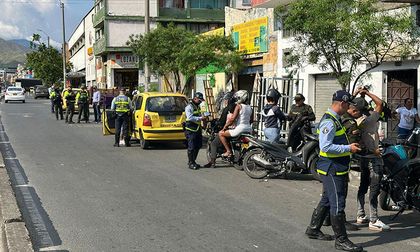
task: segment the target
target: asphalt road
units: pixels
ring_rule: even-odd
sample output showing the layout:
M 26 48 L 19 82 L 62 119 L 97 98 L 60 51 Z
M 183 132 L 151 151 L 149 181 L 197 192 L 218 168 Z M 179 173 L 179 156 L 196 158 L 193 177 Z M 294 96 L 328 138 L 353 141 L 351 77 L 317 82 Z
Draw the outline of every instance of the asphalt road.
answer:
M 28 99 L 26 104 L 16 103 L 0 104 L 1 120 L 5 130 L 0 133 L 1 148 L 12 179 L 16 186 L 16 194 L 36 249 L 43 251 L 333 251 L 333 242 L 308 240 L 304 235 L 310 216 L 320 197 L 321 185 L 317 182 L 309 180 L 271 180 L 267 181 L 253 180 L 240 171 L 227 167 L 194 171 L 186 168 L 186 152 L 181 145 L 160 144 L 149 150 L 142 150 L 136 145 L 130 148 L 113 148 L 113 136 L 102 137 L 100 124 L 81 124 L 67 125 L 62 121 L 56 121 L 54 116 L 49 112 L 49 101 Z M 354 242 L 362 244 L 368 251 L 420 251 L 420 214 L 408 211 L 392 223 L 387 217 L 393 212 L 380 211 L 383 221 L 390 223 L 393 230 L 385 233 L 373 232 L 364 227 L 359 231 L 350 233 L 350 237 Z M 347 211 L 348 219 L 355 220 L 355 187 L 350 187 Z M 205 163 L 204 151 L 200 151 L 199 162 Z M 331 228 L 326 226 L 325 233 L 332 233 Z

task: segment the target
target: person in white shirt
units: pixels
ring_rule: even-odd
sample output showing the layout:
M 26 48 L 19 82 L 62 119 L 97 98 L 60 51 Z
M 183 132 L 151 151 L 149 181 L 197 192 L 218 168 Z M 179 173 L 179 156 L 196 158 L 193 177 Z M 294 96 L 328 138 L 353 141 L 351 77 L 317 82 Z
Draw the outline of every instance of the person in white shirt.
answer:
M 397 108 L 396 112 L 398 115 L 399 121 L 400 121 L 398 125 L 398 138 L 401 139 L 406 139 L 409 137 L 413 130 L 416 122 L 420 123 L 420 120 L 418 114 L 417 109 L 413 107 L 413 100 L 407 97 L 404 101 L 404 107 L 401 107 Z
M 99 90 L 98 91 L 96 86 L 94 86 L 93 89 L 93 97 L 92 101 L 94 113 L 94 118 L 95 123 L 99 123 L 101 120 L 100 102 L 101 98 L 101 94 Z

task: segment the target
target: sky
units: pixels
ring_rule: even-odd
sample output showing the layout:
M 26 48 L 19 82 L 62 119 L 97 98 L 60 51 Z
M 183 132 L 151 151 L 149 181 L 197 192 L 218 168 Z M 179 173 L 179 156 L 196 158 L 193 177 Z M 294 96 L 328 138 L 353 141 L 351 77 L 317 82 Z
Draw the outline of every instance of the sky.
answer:
M 60 0 L 0 0 L 0 37 L 4 39 L 26 39 L 30 40 L 32 34 L 37 33 L 41 35 L 41 40 L 47 41 L 47 35 L 50 36 L 50 42 L 52 46 L 61 47 L 62 37 L 61 9 L 59 4 Z M 93 6 L 95 0 L 64 0 L 65 6 L 65 15 L 66 41 L 68 39 L 82 19 Z M 43 32 L 39 31 L 40 28 Z

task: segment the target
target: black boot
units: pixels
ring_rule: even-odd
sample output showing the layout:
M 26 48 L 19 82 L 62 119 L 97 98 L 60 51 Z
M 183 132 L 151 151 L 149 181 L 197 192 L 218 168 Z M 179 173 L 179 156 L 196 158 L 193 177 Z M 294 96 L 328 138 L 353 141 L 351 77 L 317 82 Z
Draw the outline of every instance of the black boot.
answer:
M 195 170 L 198 169 L 198 168 L 194 162 L 194 151 L 188 150 L 187 155 L 188 153 L 188 168 Z
M 328 212 L 323 223 L 323 226 L 331 226 L 331 220 L 330 213 Z
M 346 220 L 346 215 L 344 212 L 345 224 L 346 230 L 351 231 L 358 231 L 359 229 L 360 228 L 356 225 L 351 223 Z
M 326 216 L 329 211 L 329 207 L 322 206 L 318 205 L 316 209 L 314 209 L 311 220 L 310 224 L 307 228 L 306 232 L 305 233 L 310 239 L 327 240 L 333 240 L 333 238 L 331 235 L 325 234 L 320 230 Z
M 335 248 L 338 250 L 350 251 L 355 252 L 362 252 L 363 248 L 360 246 L 356 245 L 348 239 L 345 226 L 345 215 L 346 214 L 342 213 L 337 214 L 339 215 L 331 216 L 332 227 L 334 231 L 336 239 L 335 244 Z
M 196 163 L 196 159 L 198 155 L 199 151 L 199 149 L 195 149 L 193 152 L 193 162 L 198 168 L 202 168 L 200 167 L 202 166 Z

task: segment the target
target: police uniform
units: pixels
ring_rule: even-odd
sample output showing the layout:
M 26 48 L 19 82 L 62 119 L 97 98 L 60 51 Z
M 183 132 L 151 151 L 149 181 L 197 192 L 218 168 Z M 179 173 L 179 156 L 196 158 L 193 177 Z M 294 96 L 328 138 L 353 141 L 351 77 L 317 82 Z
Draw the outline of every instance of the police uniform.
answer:
M 319 134 L 320 158 L 317 164 L 317 171 L 321 176 L 323 187 L 323 191 L 321 199 L 316 209 L 314 210 L 310 224 L 305 232 L 308 237 L 313 239 L 328 240 L 332 239 L 331 236 L 323 234 L 320 229 L 325 218 L 328 212 L 330 213 L 332 226 L 335 234 L 335 245 L 336 249 L 351 251 L 364 251 L 361 247 L 354 244 L 348 239 L 345 224 L 345 214 L 344 212 L 348 181 L 347 177 L 350 167 L 351 148 L 349 142 L 346 132 L 339 115 L 330 108 L 324 115 L 321 120 L 317 131 Z M 333 101 L 339 101 L 350 102 L 350 94 L 343 90 L 335 92 L 333 97 Z
M 201 125 L 202 117 L 202 113 L 199 104 L 194 104 L 194 102 L 190 102 L 185 109 L 186 117 L 186 121 L 184 126 L 186 139 L 188 146 L 188 167 L 191 169 L 196 169 L 201 168 L 195 161 L 202 146 L 202 129 Z M 202 100 L 202 95 L 200 92 L 201 98 Z
M 123 94 L 120 94 L 120 95 L 116 97 L 112 100 L 111 109 L 115 110 L 116 114 L 115 123 L 115 142 L 114 146 L 119 148 L 119 144 L 121 131 L 121 128 L 123 133 L 125 144 L 128 148 L 130 145 L 129 141 L 130 139 L 128 127 L 129 117 L 129 113 L 131 110 L 131 102 L 130 98 Z
M 76 97 L 76 96 L 73 91 L 68 89 L 64 93 L 64 98 L 66 101 L 66 115 L 65 122 L 72 123 L 73 123 L 73 116 L 75 107 Z
M 346 129 L 346 133 L 349 141 L 349 143 L 359 143 L 361 139 L 360 129 L 359 128 L 356 119 L 351 116 L 350 114 L 346 113 L 342 116 L 342 124 L 345 129 Z
M 55 114 L 56 115 L 56 119 L 59 120 L 59 116 L 60 114 L 60 119 L 63 120 L 63 113 L 62 102 L 62 98 L 60 93 L 58 89 L 55 89 L 51 92 L 50 97 L 52 104 L 53 102 Z
M 84 120 L 86 121 L 87 124 L 89 121 L 89 96 L 88 92 L 84 89 L 81 90 L 81 91 L 77 93 L 76 99 L 77 105 L 78 103 L 79 112 L 78 119 L 78 123 L 80 123 L 81 117 L 83 113 Z

